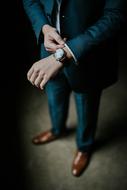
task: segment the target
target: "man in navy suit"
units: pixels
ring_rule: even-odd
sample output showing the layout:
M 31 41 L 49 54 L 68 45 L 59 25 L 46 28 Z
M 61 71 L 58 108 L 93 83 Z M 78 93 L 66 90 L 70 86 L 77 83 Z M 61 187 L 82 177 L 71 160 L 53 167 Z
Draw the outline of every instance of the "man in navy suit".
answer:
M 42 144 L 53 141 L 58 138 L 64 133 L 66 132 L 66 121 L 68 113 L 69 97 L 71 92 L 74 92 L 78 118 L 77 137 L 76 141 L 77 143 L 77 148 L 73 163 L 72 164 L 72 172 L 74 176 L 80 176 L 88 164 L 94 143 L 99 103 L 102 90 L 117 81 L 117 66 L 118 62 L 117 53 L 117 39 L 120 27 L 125 18 L 124 14 L 125 0 L 23 0 L 25 10 L 30 20 L 37 39 L 37 42 L 40 48 L 40 55 L 41 59 L 35 63 L 33 65 L 28 72 L 27 78 L 32 84 L 41 89 L 45 88 L 47 94 L 52 125 L 51 129 L 36 136 L 33 140 L 33 144 Z

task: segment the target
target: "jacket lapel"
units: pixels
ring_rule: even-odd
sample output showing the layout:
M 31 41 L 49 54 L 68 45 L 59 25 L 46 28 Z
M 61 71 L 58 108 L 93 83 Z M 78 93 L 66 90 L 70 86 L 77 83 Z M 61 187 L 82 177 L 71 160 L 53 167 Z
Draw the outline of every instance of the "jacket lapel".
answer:
M 56 0 L 45 0 L 45 4 L 46 12 L 51 15 L 53 9 L 54 1 Z
M 44 2 L 46 9 L 49 14 L 51 14 L 53 9 L 54 3 L 56 0 L 45 0 Z M 64 1 L 65 3 L 65 0 L 61 0 L 61 5 Z

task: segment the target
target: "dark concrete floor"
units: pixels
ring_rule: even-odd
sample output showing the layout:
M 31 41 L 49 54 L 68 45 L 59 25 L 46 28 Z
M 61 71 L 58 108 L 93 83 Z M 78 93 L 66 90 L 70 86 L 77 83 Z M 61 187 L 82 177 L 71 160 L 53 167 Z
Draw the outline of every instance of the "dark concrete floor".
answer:
M 33 87 L 26 81 L 22 89 L 20 101 L 18 101 L 18 119 L 19 123 L 18 127 L 21 149 L 22 171 L 26 189 L 37 190 L 84 190 L 82 189 L 91 190 L 127 190 L 127 89 L 126 87 L 127 77 L 126 61 L 122 60 L 124 55 L 121 55 L 121 63 L 119 73 L 119 81 L 114 85 L 104 90 L 102 95 L 98 122 L 98 126 L 96 134 L 96 140 L 95 149 L 90 163 L 87 169 L 80 178 L 73 177 L 71 173 L 71 166 L 76 148 L 75 137 L 76 135 L 75 130 L 66 137 L 45 145 L 40 146 L 36 146 L 31 143 L 32 137 L 40 132 L 50 128 L 50 121 L 48 113 L 47 99 L 44 93 Z M 68 128 L 75 127 L 77 122 L 74 102 L 72 93 L 70 104 L 69 118 L 67 124 Z

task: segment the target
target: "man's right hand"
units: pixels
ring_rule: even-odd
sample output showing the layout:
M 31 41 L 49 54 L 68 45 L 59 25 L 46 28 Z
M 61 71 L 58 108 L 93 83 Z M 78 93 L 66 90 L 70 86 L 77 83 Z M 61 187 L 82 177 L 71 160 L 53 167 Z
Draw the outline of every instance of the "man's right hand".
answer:
M 50 52 L 54 53 L 57 49 L 65 47 L 64 46 L 65 42 L 57 32 L 56 28 L 55 28 L 51 26 L 46 24 L 46 25 L 43 26 L 42 31 L 44 35 L 44 43 L 45 49 L 49 52 Z

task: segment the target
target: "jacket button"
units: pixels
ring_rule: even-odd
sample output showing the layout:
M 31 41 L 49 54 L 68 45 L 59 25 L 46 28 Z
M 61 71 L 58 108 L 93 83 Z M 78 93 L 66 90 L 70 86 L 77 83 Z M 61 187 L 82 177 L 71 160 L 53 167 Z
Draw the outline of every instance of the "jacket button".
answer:
M 65 15 L 62 15 L 62 18 L 65 18 Z

